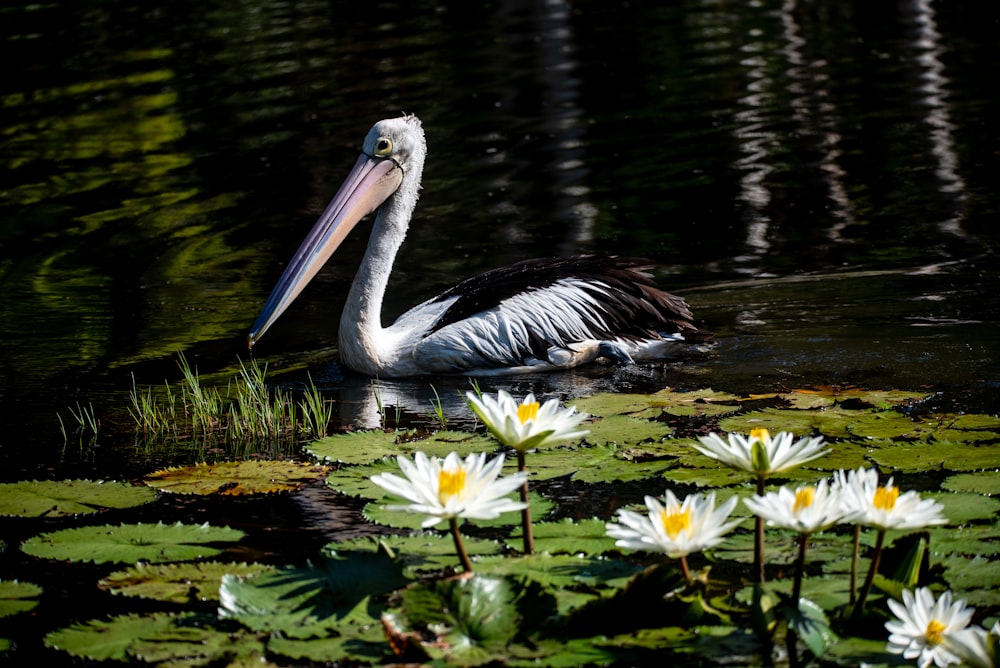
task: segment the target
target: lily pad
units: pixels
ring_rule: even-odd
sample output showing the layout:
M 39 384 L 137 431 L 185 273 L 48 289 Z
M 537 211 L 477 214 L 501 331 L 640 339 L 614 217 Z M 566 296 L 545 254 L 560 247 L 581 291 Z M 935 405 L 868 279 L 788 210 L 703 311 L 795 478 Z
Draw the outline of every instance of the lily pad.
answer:
M 921 443 L 919 444 L 900 444 L 895 447 L 879 449 L 870 455 L 871 459 L 883 469 L 892 470 L 908 473 L 945 470 L 962 472 L 966 471 L 995 470 L 1000 459 L 1000 445 L 971 445 L 959 443 Z
M 65 529 L 32 537 L 20 546 L 23 552 L 32 556 L 51 559 L 99 563 L 116 562 L 134 563 L 141 560 L 153 563 L 192 560 L 216 556 L 224 550 L 215 544 L 239 541 L 244 535 L 242 531 L 225 527 L 213 527 L 208 524 L 196 525 L 179 523 L 173 524 L 133 524 L 93 526 Z
M 259 460 L 255 461 L 237 461 L 168 468 L 153 473 L 145 478 L 145 484 L 163 491 L 177 494 L 242 496 L 256 494 L 265 494 L 294 491 L 327 472 L 327 467 L 289 461 Z
M 218 659 L 264 655 L 263 641 L 251 633 L 239 630 L 215 628 L 215 616 L 191 614 L 180 615 L 157 613 L 148 615 L 124 615 L 105 620 L 94 620 L 78 623 L 49 633 L 44 640 L 47 647 L 64 651 L 74 656 L 98 661 L 109 660 L 124 662 L 139 660 L 159 663 L 172 659 L 185 659 L 187 665 L 206 665 Z
M 37 598 L 42 594 L 42 587 L 29 582 L 21 582 L 14 580 L 0 580 L 0 617 L 5 617 L 30 610 L 38 604 Z
M 335 554 L 344 554 L 357 552 L 374 554 L 378 550 L 386 550 L 403 568 L 404 575 L 413 579 L 419 575 L 457 567 L 458 561 L 452 537 L 448 534 L 434 534 L 426 533 L 411 535 L 388 535 L 377 538 L 361 538 L 327 544 L 325 550 Z M 480 557 L 493 556 L 500 554 L 502 547 L 497 541 L 463 536 L 463 543 L 467 553 L 474 562 L 478 562 Z
M 452 431 L 440 431 L 426 437 L 420 437 L 413 431 L 388 432 L 377 430 L 355 432 L 330 436 L 311 443 L 305 447 L 305 452 L 322 461 L 350 464 L 369 464 L 385 458 L 401 455 L 411 457 L 419 450 L 432 457 L 444 457 L 451 452 L 457 452 L 464 456 L 471 453 L 492 452 L 498 448 L 497 442 L 486 435 Z
M 926 498 L 931 498 L 941 503 L 944 507 L 943 515 L 948 518 L 950 524 L 957 525 L 978 521 L 988 521 L 993 519 L 1000 510 L 1000 500 L 976 494 L 948 492 L 938 493 L 931 492 L 921 495 Z
M 630 415 L 634 417 L 655 418 L 664 412 L 678 416 L 716 415 L 739 410 L 740 397 L 731 394 L 707 389 L 684 392 L 667 389 L 648 395 L 636 394 L 601 393 L 575 402 L 578 410 L 595 416 Z
M 283 567 L 272 573 L 245 578 L 230 575 L 224 576 L 220 592 L 220 617 L 237 620 L 255 631 L 276 631 L 287 637 L 301 638 L 324 637 L 334 633 L 343 634 L 348 624 L 360 627 L 377 626 L 382 607 L 373 603 L 372 598 L 404 586 L 410 581 L 402 573 L 402 565 L 383 549 L 373 553 L 354 552 L 332 553 L 303 567 Z
M 994 471 L 984 471 L 976 473 L 964 473 L 951 476 L 942 483 L 942 488 L 954 492 L 971 492 L 989 496 L 1000 495 L 1000 472 Z
M 674 432 L 667 424 L 627 416 L 615 415 L 596 420 L 586 425 L 590 432 L 585 438 L 587 443 L 596 444 L 614 444 L 620 446 L 643 443 L 651 441 L 655 442 L 668 437 Z
M 27 481 L 0 484 L 0 515 L 27 517 L 56 517 L 94 513 L 109 508 L 130 508 L 148 503 L 155 499 L 157 493 L 151 489 L 119 482 L 107 482 L 84 480 L 68 480 L 64 481 Z
M 180 604 L 215 602 L 219 601 L 219 589 L 222 578 L 227 574 L 245 578 L 274 571 L 276 567 L 263 564 L 204 562 L 192 564 L 140 565 L 110 574 L 98 582 L 98 587 L 114 594 L 129 597 L 136 597 Z
M 531 480 L 546 480 L 559 477 L 570 476 L 581 482 L 602 482 L 639 480 L 656 477 L 677 464 L 675 460 L 650 460 L 638 462 L 631 461 L 623 456 L 626 451 L 613 446 L 583 446 L 555 448 L 529 453 L 526 458 L 527 469 Z M 507 470 L 513 470 L 517 464 L 512 461 L 507 464 Z
M 606 521 L 591 519 L 575 522 L 567 518 L 557 522 L 537 522 L 532 524 L 532 531 L 536 551 L 552 554 L 575 554 L 596 556 L 616 549 L 614 539 L 607 536 L 605 527 Z M 520 549 L 519 539 L 522 533 L 519 527 L 514 533 L 508 543 L 514 549 Z

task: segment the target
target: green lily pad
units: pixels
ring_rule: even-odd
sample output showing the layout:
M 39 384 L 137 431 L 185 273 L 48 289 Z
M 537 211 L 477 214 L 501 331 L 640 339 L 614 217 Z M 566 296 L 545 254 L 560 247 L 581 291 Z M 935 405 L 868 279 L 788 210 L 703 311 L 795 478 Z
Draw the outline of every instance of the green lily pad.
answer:
M 192 564 L 175 564 L 153 565 L 142 564 L 110 574 L 98 582 L 98 587 L 117 595 L 149 599 L 181 604 L 215 602 L 219 601 L 219 586 L 224 575 L 229 574 L 244 578 L 275 571 L 275 567 L 263 564 L 203 562 Z
M 64 481 L 27 481 L 0 484 L 0 515 L 27 517 L 56 517 L 94 513 L 109 508 L 130 508 L 148 503 L 155 499 L 156 492 L 148 488 L 117 482 L 105 482 L 85 480 L 68 480 Z
M 377 626 L 382 607 L 373 602 L 374 597 L 406 585 L 410 581 L 403 574 L 401 565 L 384 550 L 376 552 L 330 553 L 316 562 L 302 567 L 282 567 L 271 573 L 245 578 L 230 575 L 224 576 L 220 590 L 221 603 L 219 613 L 222 618 L 237 620 L 252 630 L 274 632 L 293 638 L 325 637 L 336 634 L 344 635 L 347 628 Z
M 326 467 L 290 461 L 266 460 L 237 461 L 168 468 L 150 474 L 144 480 L 147 485 L 166 492 L 181 494 L 241 496 L 295 491 L 328 471 Z
M 434 534 L 426 533 L 411 535 L 389 535 L 372 538 L 360 538 L 328 544 L 324 549 L 337 555 L 356 552 L 373 554 L 380 550 L 387 551 L 402 566 L 405 577 L 414 578 L 420 575 L 457 567 L 459 563 L 451 534 Z M 481 557 L 498 555 L 503 547 L 495 540 L 479 539 L 463 535 L 463 545 L 475 566 Z
M 952 556 L 944 559 L 945 569 L 945 577 L 951 589 L 956 592 L 956 598 L 963 598 L 972 606 L 995 606 L 1000 605 L 1000 560 L 981 557 L 974 557 L 970 559 Z
M 585 482 L 604 482 L 641 480 L 659 476 L 666 470 L 676 465 L 676 460 L 663 460 L 631 461 L 623 456 L 627 451 L 611 446 L 582 446 L 555 448 L 529 453 L 526 457 L 526 466 L 531 480 L 545 480 L 572 475 L 574 480 Z M 514 471 L 517 462 L 509 461 L 504 467 L 509 471 Z
M 883 469 L 910 473 L 945 470 L 962 472 L 984 470 L 988 469 L 995 470 L 1000 459 L 1000 445 L 971 445 L 959 443 L 920 443 L 918 444 L 900 444 L 891 448 L 882 448 L 870 454 L 871 459 Z
M 672 428 L 663 423 L 621 415 L 615 415 L 596 420 L 586 425 L 591 432 L 585 436 L 586 443 L 623 446 L 648 442 L 655 442 L 668 437 L 673 433 Z
M 263 641 L 252 633 L 231 629 L 220 630 L 214 627 L 216 617 L 204 615 L 155 613 L 148 615 L 124 615 L 105 620 L 93 620 L 79 623 L 48 633 L 44 639 L 46 647 L 64 651 L 74 656 L 97 661 L 110 660 L 125 662 L 137 660 L 160 663 L 170 659 L 184 659 L 188 665 L 207 665 L 214 660 L 264 655 Z
M 385 472 L 401 475 L 399 465 L 395 459 L 387 458 L 374 463 L 365 465 L 343 466 L 329 474 L 326 479 L 326 484 L 336 491 L 343 494 L 371 499 L 380 499 L 384 494 L 384 489 L 372 482 L 371 477 L 377 474 Z
M 531 555 L 523 555 L 513 558 L 496 556 L 481 558 L 475 565 L 478 572 L 506 575 L 523 575 L 528 576 L 545 585 L 560 590 L 586 590 L 591 596 L 602 595 L 612 595 L 640 571 L 644 570 L 645 566 L 629 561 L 607 557 L 590 557 L 579 554 L 553 554 L 538 552 Z
M 537 522 L 532 525 L 535 551 L 552 554 L 575 554 L 596 556 L 607 552 L 616 550 L 615 539 L 607 537 L 604 520 L 590 519 L 575 522 L 569 518 L 556 522 Z M 519 526 L 507 543 L 514 549 L 519 549 L 522 532 Z
M 1000 472 L 994 471 L 981 471 L 983 472 L 958 474 L 949 477 L 942 484 L 943 489 L 955 492 L 968 492 L 991 496 L 1000 494 Z
M 38 604 L 37 598 L 42 594 L 42 587 L 29 582 L 21 582 L 14 580 L 0 580 L 0 617 L 5 617 L 30 610 Z
M 214 527 L 207 524 L 197 525 L 179 523 L 173 524 L 133 524 L 93 526 L 65 529 L 32 537 L 21 546 L 22 551 L 32 556 L 53 559 L 99 563 L 116 562 L 134 563 L 140 560 L 155 563 L 192 560 L 216 556 L 224 550 L 214 544 L 240 541 L 244 535 L 242 531 L 225 527 Z
M 369 464 L 385 458 L 401 455 L 411 457 L 419 450 L 432 457 L 444 457 L 454 451 L 464 456 L 471 453 L 492 452 L 498 448 L 498 443 L 487 435 L 453 431 L 440 431 L 426 437 L 420 437 L 413 431 L 388 432 L 377 430 L 355 432 L 330 436 L 311 443 L 305 447 L 305 452 L 322 461 L 350 464 Z
M 921 495 L 925 498 L 930 498 L 936 500 L 944 506 L 943 515 L 948 518 L 950 524 L 955 525 L 978 521 L 988 521 L 993 519 L 1000 510 L 1000 499 L 991 498 L 976 494 L 949 492 L 935 493 L 931 492 Z
M 717 415 L 738 410 L 741 399 L 735 395 L 708 389 L 684 392 L 678 392 L 668 388 L 649 395 L 633 394 L 601 393 L 575 402 L 578 410 L 595 416 L 630 415 L 635 417 L 654 418 L 664 412 L 677 416 L 692 416 Z

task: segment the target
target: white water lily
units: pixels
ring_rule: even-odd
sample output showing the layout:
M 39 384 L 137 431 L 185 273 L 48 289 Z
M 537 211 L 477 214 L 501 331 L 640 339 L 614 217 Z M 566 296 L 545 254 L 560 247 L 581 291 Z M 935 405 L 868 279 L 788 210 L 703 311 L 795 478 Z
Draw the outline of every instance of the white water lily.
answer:
M 964 600 L 952 601 L 952 592 L 946 591 L 937 600 L 928 588 L 920 588 L 915 591 L 903 590 L 903 603 L 890 599 L 887 604 L 898 619 L 884 623 L 890 634 L 886 649 L 890 653 L 901 654 L 907 659 L 917 659 L 919 668 L 927 668 L 932 663 L 941 668 L 953 664 L 961 663 L 961 658 L 955 654 L 947 640 L 968 626 L 975 610 L 967 607 Z
M 822 437 L 806 437 L 796 440 L 794 434 L 783 431 L 772 437 L 767 429 L 755 429 L 747 436 L 730 432 L 725 440 L 717 433 L 699 437 L 700 445 L 693 445 L 698 451 L 733 468 L 752 473 L 759 477 L 764 478 L 790 470 L 824 455 L 829 451 Z
M 410 504 L 386 506 L 390 510 L 401 510 L 429 516 L 422 524 L 425 528 L 433 526 L 444 520 L 456 518 L 477 519 L 494 519 L 504 512 L 522 510 L 526 504 L 504 497 L 525 483 L 526 474 L 519 472 L 499 478 L 504 459 L 503 454 L 487 462 L 485 453 L 470 454 L 463 461 L 454 451 L 443 459 L 429 457 L 422 452 L 416 452 L 413 461 L 398 455 L 397 460 L 405 478 L 389 473 L 383 473 L 372 476 L 371 480 L 391 494 L 407 500 Z
M 964 664 L 973 668 L 996 668 L 1000 659 L 1000 622 L 996 622 L 989 632 L 980 627 L 968 627 L 946 635 L 944 640 L 949 650 L 959 657 Z
M 661 552 L 672 558 L 678 558 L 710 548 L 722 542 L 724 536 L 742 520 L 726 521 L 739 500 L 734 496 L 715 509 L 715 493 L 688 495 L 681 504 L 671 491 L 667 489 L 663 505 L 655 497 L 645 496 L 648 515 L 622 509 L 618 511 L 618 522 L 606 524 L 607 535 L 616 539 L 616 545 L 628 549 Z
M 839 471 L 836 475 L 834 484 L 839 490 L 846 508 L 852 511 L 850 522 L 882 530 L 901 529 L 915 529 L 935 525 L 946 524 L 949 520 L 942 514 L 943 506 L 932 499 L 922 499 L 918 492 L 912 490 L 901 494 L 898 487 L 894 486 L 892 477 L 880 487 L 878 470 L 860 468 L 849 472 Z
M 587 415 L 576 411 L 575 407 L 561 408 L 557 399 L 551 399 L 541 404 L 529 393 L 519 404 L 507 391 L 499 390 L 495 399 L 487 394 L 479 396 L 472 392 L 466 392 L 470 407 L 498 441 L 521 452 L 533 448 L 569 441 L 586 435 L 590 430 L 578 428 Z
M 853 511 L 846 509 L 841 502 L 841 498 L 837 490 L 831 488 L 827 480 L 821 480 L 816 486 L 800 486 L 794 491 L 786 486 L 762 496 L 754 496 L 743 500 L 753 513 L 764 519 L 768 525 L 793 530 L 801 534 L 810 534 L 827 528 L 840 521 L 847 519 Z

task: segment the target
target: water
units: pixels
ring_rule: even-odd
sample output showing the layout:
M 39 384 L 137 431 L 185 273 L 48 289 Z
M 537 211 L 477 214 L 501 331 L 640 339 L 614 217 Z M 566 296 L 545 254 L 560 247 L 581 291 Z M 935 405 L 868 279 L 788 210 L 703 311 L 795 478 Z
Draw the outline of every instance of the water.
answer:
M 385 319 L 468 275 L 527 257 L 597 251 L 641 255 L 659 263 L 659 280 L 687 297 L 704 327 L 718 332 L 717 348 L 676 362 L 631 369 L 594 369 L 546 378 L 505 379 L 491 385 L 571 396 L 599 390 L 706 386 L 742 392 L 836 384 L 938 390 L 948 405 L 995 411 L 998 379 L 997 177 L 996 10 L 988 3 L 721 2 L 615 3 L 586 1 L 472 4 L 293 2 L 14 3 L 0 10 L 4 25 L 0 205 L 0 284 L 2 288 L 0 475 L 5 479 L 142 472 L 147 463 L 122 463 L 116 434 L 129 432 L 126 398 L 134 377 L 140 385 L 179 379 L 175 355 L 182 350 L 203 375 L 231 373 L 245 353 L 244 336 L 287 260 L 352 163 L 371 122 L 406 110 L 424 119 L 430 151 L 416 220 L 393 276 Z M 307 369 L 342 404 L 344 421 L 371 420 L 369 382 L 342 371 L 335 362 L 336 320 L 367 235 L 363 229 L 348 241 L 313 285 L 266 336 L 257 352 L 277 378 L 300 383 Z M 64 446 L 56 414 L 91 402 L 104 424 L 100 448 L 83 456 Z M 429 380 L 385 384 L 382 389 L 417 417 L 429 408 Z M 467 387 L 465 379 L 434 379 L 442 395 Z

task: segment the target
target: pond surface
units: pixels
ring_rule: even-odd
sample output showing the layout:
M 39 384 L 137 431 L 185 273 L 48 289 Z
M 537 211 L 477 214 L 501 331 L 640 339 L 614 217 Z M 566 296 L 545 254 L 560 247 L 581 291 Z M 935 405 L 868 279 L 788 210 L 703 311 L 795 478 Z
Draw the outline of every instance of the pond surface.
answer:
M 469 275 L 528 257 L 603 252 L 643 256 L 657 262 L 659 281 L 687 298 L 702 326 L 717 333 L 716 347 L 657 365 L 489 380 L 479 386 L 572 397 L 607 389 L 712 388 L 740 393 L 832 385 L 929 390 L 948 409 L 1000 412 L 1000 277 L 996 255 L 1000 234 L 1000 98 L 996 87 L 998 9 L 991 3 L 684 0 L 680 2 L 523 1 L 476 3 L 216 2 L 8 2 L 0 12 L 7 75 L 0 84 L 0 288 L 0 374 L 0 481 L 51 477 L 134 478 L 164 464 L 191 462 L 190 451 L 155 452 L 134 448 L 127 407 L 130 388 L 180 380 L 176 355 L 181 351 L 203 376 L 224 384 L 247 356 L 244 338 L 283 267 L 348 171 L 372 122 L 404 112 L 420 115 L 430 142 L 422 196 L 391 282 L 385 320 Z M 254 352 L 275 379 L 298 387 L 309 373 L 338 404 L 342 424 L 377 421 L 370 381 L 340 369 L 336 361 L 336 322 L 368 234 L 362 225 Z M 466 415 L 456 392 L 469 388 L 464 377 L 381 383 L 379 399 L 420 420 L 437 392 L 456 419 Z M 64 441 L 59 423 L 77 406 L 92 406 L 103 424 L 96 445 Z

